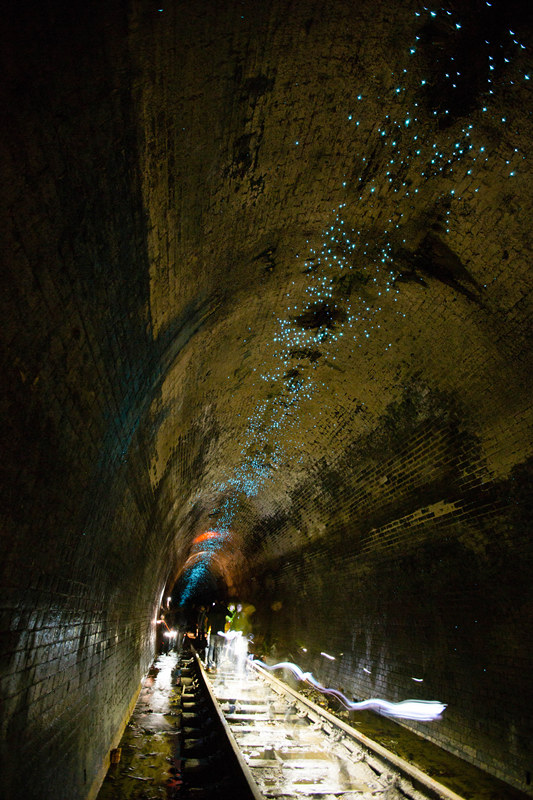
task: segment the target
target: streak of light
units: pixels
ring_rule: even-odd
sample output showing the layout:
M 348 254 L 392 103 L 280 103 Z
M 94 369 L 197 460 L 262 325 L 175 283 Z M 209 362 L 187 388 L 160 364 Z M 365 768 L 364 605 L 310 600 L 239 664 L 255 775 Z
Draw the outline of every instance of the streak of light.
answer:
M 372 710 L 386 716 L 422 721 L 429 721 L 439 719 L 446 706 L 438 701 L 408 700 L 397 702 L 392 702 L 379 698 L 372 698 L 361 701 L 350 701 L 341 691 L 326 688 L 319 683 L 310 672 L 304 672 L 295 664 L 291 662 L 283 662 L 270 666 L 259 660 L 253 660 L 254 663 L 270 671 L 281 669 L 288 669 L 300 680 L 309 684 L 318 691 L 324 694 L 336 697 L 344 707 L 350 710 Z

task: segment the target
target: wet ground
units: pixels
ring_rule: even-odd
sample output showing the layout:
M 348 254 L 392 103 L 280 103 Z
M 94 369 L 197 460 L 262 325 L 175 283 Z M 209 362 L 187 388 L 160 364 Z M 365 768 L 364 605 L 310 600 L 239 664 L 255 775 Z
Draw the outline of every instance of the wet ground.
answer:
M 180 701 L 182 688 L 177 653 L 158 656 L 144 682 L 137 704 L 119 745 L 121 752 L 119 763 L 111 765 L 96 800 L 177 800 L 190 795 L 182 782 L 181 723 Z M 496 779 L 407 730 L 393 721 L 371 712 L 353 712 L 348 715 L 338 712 L 339 717 L 362 733 L 411 763 L 467 800 L 524 800 L 529 796 Z M 324 706 L 323 696 L 306 691 L 306 695 L 319 704 Z M 335 710 L 328 706 L 329 712 L 335 714 Z M 217 800 L 216 792 L 211 800 Z
M 181 788 L 180 765 L 180 699 L 179 672 L 176 653 L 171 653 L 157 658 L 144 682 L 139 699 L 119 745 L 121 753 L 119 763 L 111 765 L 100 791 L 97 800 L 157 800 L 178 797 Z
M 415 734 L 392 720 L 369 711 L 355 712 L 339 712 L 327 705 L 328 710 L 371 739 L 417 767 L 428 775 L 455 792 L 466 800 L 523 800 L 531 796 L 514 788 Z M 306 696 L 318 704 L 325 705 L 322 696 L 315 692 L 305 692 Z
M 291 695 L 284 694 L 279 681 L 274 684 L 272 676 L 258 674 L 256 670 L 238 671 L 222 659 L 222 667 L 210 681 L 213 693 L 261 793 L 268 800 L 311 800 L 315 797 L 324 800 L 424 800 L 429 794 L 417 791 L 408 778 L 391 769 L 390 765 L 371 755 L 353 739 L 342 734 L 315 711 L 311 717 L 306 706 L 298 704 Z

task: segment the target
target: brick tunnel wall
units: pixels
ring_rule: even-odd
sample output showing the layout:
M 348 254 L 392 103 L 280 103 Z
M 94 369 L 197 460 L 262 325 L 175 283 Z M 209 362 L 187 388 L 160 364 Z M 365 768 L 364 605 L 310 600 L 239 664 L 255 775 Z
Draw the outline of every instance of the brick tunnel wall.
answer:
M 156 431 L 167 413 L 160 401 L 165 374 L 201 323 L 204 311 L 186 307 L 155 336 L 150 307 L 147 217 L 142 188 L 140 146 L 144 141 L 132 98 L 136 71 L 129 48 L 130 9 L 120 4 L 98 3 L 82 9 L 74 3 L 20 3 L 6 11 L 2 36 L 2 107 L 5 112 L 1 156 L 5 233 L 2 256 L 1 329 L 2 388 L 0 398 L 4 426 L 0 457 L 1 559 L 0 601 L 2 718 L 0 796 L 7 798 L 82 798 L 95 796 L 141 681 L 153 659 L 156 641 L 155 619 L 175 558 L 184 560 L 172 523 L 166 520 L 169 505 L 184 506 L 192 475 L 201 473 L 209 422 L 186 419 L 171 446 L 170 464 L 180 471 L 153 483 L 152 469 L 157 473 Z
M 497 63 L 502 79 L 488 122 L 482 115 L 479 85 L 456 106 L 450 125 L 436 126 L 429 112 L 448 96 L 440 82 L 420 98 L 423 147 L 447 151 L 475 118 L 477 148 L 490 144 L 494 160 L 463 165 L 460 178 L 409 159 L 390 177 L 389 122 L 383 120 L 383 93 L 396 92 L 392 67 L 410 65 L 407 44 L 420 29 L 447 47 L 449 25 L 435 31 L 418 21 L 418 4 L 328 3 L 328 15 L 309 2 L 257 2 L 248 15 L 239 2 L 163 9 L 149 1 L 130 4 L 96 3 L 81 11 L 65 2 L 18 4 L 7 13 L 5 29 L 2 168 L 8 255 L 2 295 L 2 543 L 2 793 L 7 797 L 85 798 L 95 791 L 107 757 L 154 652 L 154 618 L 163 592 L 185 563 L 193 537 L 213 527 L 231 531 L 216 566 L 231 590 L 255 599 L 258 632 L 298 659 L 304 645 L 316 674 L 361 696 L 379 693 L 394 700 L 421 690 L 450 705 L 442 722 L 422 732 L 523 787 L 528 766 L 528 671 L 531 634 L 530 535 L 531 380 L 528 182 L 521 149 L 531 127 L 523 62 Z M 345 319 L 337 307 L 323 306 L 324 340 L 312 350 L 294 346 L 291 364 L 268 382 L 257 376 L 272 371 L 282 315 L 313 332 L 321 311 L 294 313 L 318 260 L 303 254 L 319 246 L 339 204 L 346 204 L 346 222 L 380 250 L 394 217 L 395 302 L 373 292 L 363 256 L 382 258 L 369 247 L 332 289 L 338 307 L 379 306 L 380 318 L 363 350 L 352 332 L 332 347 Z M 289 430 L 265 425 L 269 403 L 288 403 L 304 374 L 316 375 L 320 388 Z M 425 74 L 436 69 L 428 40 L 421 49 Z M 345 653 L 325 671 L 318 651 Z M 364 113 L 352 120 L 355 104 L 366 89 Z M 417 71 L 407 89 L 418 98 Z
M 424 724 L 403 722 L 447 749 L 526 791 L 531 791 L 531 699 L 528 646 L 533 633 L 530 590 L 532 460 L 516 466 L 506 480 L 494 480 L 471 433 L 450 396 L 433 397 L 413 386 L 370 436 L 355 441 L 342 458 L 331 464 L 325 457 L 312 481 L 302 487 L 288 515 L 278 514 L 255 533 L 268 543 L 278 538 L 308 541 L 273 562 L 265 553 L 257 566 L 255 633 L 261 648 L 275 661 L 288 659 L 311 671 L 324 685 L 343 689 L 349 698 L 436 699 L 448 705 L 441 721 Z
M 141 200 L 137 150 L 128 86 L 118 74 L 128 72 L 124 14 L 107 6 L 82 10 L 74 4 L 21 4 L 6 11 L 3 54 L 4 130 L 2 157 L 3 193 L 7 206 L 2 299 L 2 456 L 1 460 L 2 556 L 1 604 L 2 626 L 2 738 L 0 792 L 3 798 L 79 798 L 89 796 L 153 654 L 154 626 L 152 620 L 165 581 L 149 496 L 150 484 L 135 434 L 143 403 L 157 381 L 158 354 L 149 351 L 150 323 L 147 307 L 146 233 Z

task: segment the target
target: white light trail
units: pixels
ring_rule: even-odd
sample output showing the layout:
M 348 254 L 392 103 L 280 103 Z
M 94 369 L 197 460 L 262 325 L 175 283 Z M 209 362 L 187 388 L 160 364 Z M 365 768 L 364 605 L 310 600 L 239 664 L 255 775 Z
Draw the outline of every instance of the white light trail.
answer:
M 397 702 L 392 702 L 379 698 L 373 698 L 362 701 L 350 701 L 341 691 L 326 688 L 319 683 L 310 672 L 304 672 L 295 664 L 291 662 L 283 662 L 270 666 L 259 660 L 253 660 L 254 663 L 270 671 L 281 669 L 288 669 L 300 680 L 308 683 L 319 692 L 336 697 L 348 710 L 372 710 L 386 716 L 422 721 L 430 721 L 439 719 L 447 705 L 438 701 L 408 700 Z

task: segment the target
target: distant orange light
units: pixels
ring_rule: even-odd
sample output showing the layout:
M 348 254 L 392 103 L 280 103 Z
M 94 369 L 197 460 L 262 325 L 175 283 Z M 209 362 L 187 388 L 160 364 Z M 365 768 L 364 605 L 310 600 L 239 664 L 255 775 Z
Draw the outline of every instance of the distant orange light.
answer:
M 212 539 L 218 538 L 222 535 L 220 533 L 212 531 L 208 531 L 196 537 L 193 541 L 193 545 L 198 544 L 204 541 Z

